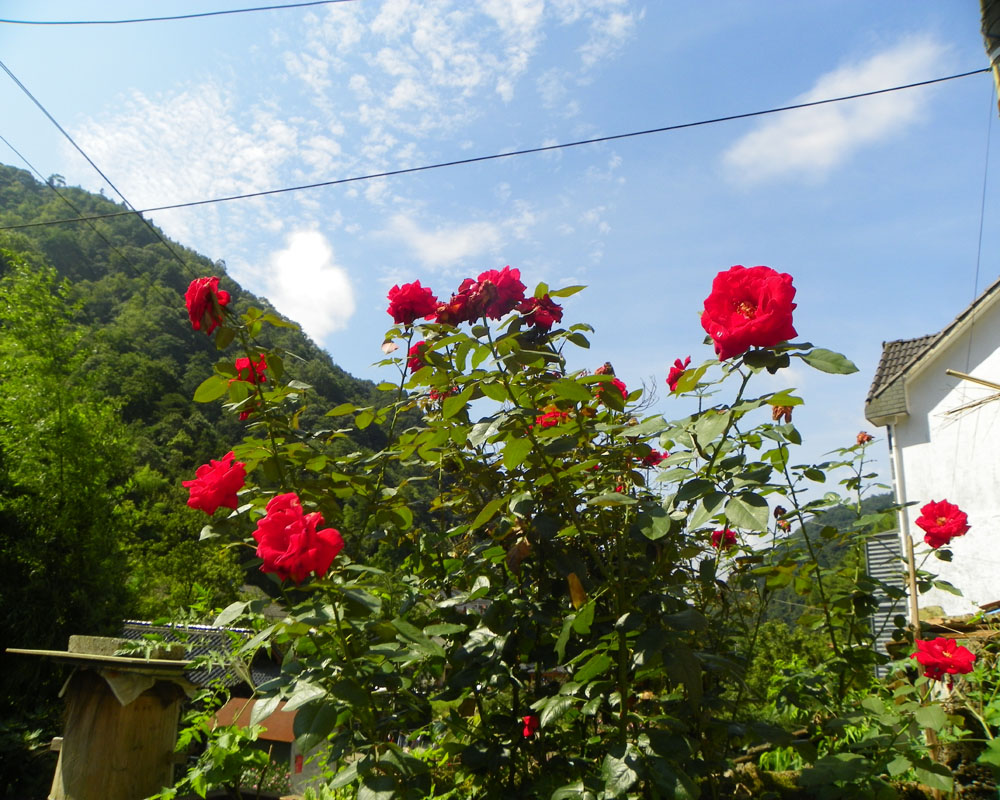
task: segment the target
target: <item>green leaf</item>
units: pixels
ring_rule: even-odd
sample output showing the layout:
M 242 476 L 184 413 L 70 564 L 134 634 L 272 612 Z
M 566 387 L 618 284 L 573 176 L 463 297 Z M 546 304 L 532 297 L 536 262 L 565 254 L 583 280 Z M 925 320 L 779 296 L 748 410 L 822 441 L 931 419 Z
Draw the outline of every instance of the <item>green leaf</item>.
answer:
M 588 403 L 593 400 L 593 396 L 588 387 L 569 379 L 562 379 L 553 382 L 549 388 L 553 396 L 559 398 L 575 402 Z
M 943 792 L 951 792 L 953 785 L 953 780 L 951 771 L 945 765 L 929 762 L 922 766 L 916 766 L 915 771 L 916 777 L 919 782 L 933 789 L 939 790 Z
M 249 605 L 249 602 L 234 602 L 225 608 L 217 617 L 213 625 L 216 627 L 224 627 L 229 625 L 243 614 L 246 609 Z
M 375 415 L 370 409 L 365 409 L 358 413 L 355 418 L 355 425 L 360 430 L 364 430 L 374 421 Z
M 547 698 L 546 703 L 540 714 L 539 723 L 542 728 L 546 727 L 550 724 L 555 722 L 564 715 L 567 710 L 573 706 L 574 700 L 573 696 L 563 695 L 558 695 Z
M 590 628 L 593 622 L 595 611 L 595 604 L 593 598 L 583 605 L 572 620 L 572 630 L 578 634 L 584 636 L 590 633 Z
M 812 367 L 824 372 L 834 374 L 851 374 L 858 371 L 857 366 L 843 355 L 824 348 L 816 348 L 806 353 L 795 354 Z
M 581 291 L 587 287 L 583 285 L 575 285 L 554 290 L 548 292 L 550 298 L 558 297 L 563 298 L 571 296 Z
M 529 438 L 511 437 L 505 443 L 503 454 L 503 462 L 505 469 L 512 470 L 521 465 L 527 456 L 531 451 L 533 445 Z
M 257 725 L 276 711 L 281 700 L 280 696 L 272 696 L 255 702 L 250 715 L 250 725 Z
M 298 330 L 299 326 L 295 323 L 281 318 L 274 314 L 270 313 L 266 313 L 259 319 L 263 322 L 266 322 L 276 327 L 283 328 L 288 328 Z
M 721 413 L 713 409 L 709 409 L 700 415 L 695 423 L 693 432 L 699 443 L 703 448 L 720 436 L 728 424 L 730 417 L 730 412 Z
M 357 778 L 357 770 L 359 761 L 352 761 L 349 765 L 335 774 L 329 785 L 334 790 L 342 788 L 354 782 Z M 299 750 L 304 749 L 299 744 Z
M 943 709 L 938 705 L 932 705 L 919 708 L 914 714 L 914 718 L 918 724 L 925 728 L 930 728 L 936 731 L 941 731 L 947 723 L 947 716 Z
M 803 404 L 805 400 L 790 393 L 795 390 L 790 389 L 776 393 L 769 398 L 767 402 L 773 406 L 787 406 L 791 407 Z
M 392 800 L 396 795 L 396 784 L 391 775 L 370 772 L 363 777 L 357 793 L 357 800 Z
M 683 394 L 691 391 L 695 388 L 707 371 L 707 366 L 703 366 L 696 368 L 687 368 L 677 382 L 674 394 Z
M 605 794 L 610 797 L 620 797 L 632 787 L 638 779 L 638 773 L 635 768 L 639 755 L 632 744 L 624 746 L 616 745 L 614 749 L 607 754 L 603 763 L 601 776 L 605 783 Z
M 481 526 L 491 519 L 504 504 L 508 498 L 502 497 L 498 497 L 490 501 L 482 508 L 473 521 L 469 529 L 471 531 Z
M 607 671 L 614 663 L 613 659 L 605 653 L 598 653 L 593 656 L 578 670 L 573 675 L 573 680 L 582 683 L 586 683 Z
M 578 780 L 573 783 L 565 785 L 554 791 L 548 800 L 593 800 L 593 795 L 585 786 L 582 780 Z
M 338 405 L 324 414 L 330 417 L 341 416 L 353 413 L 356 407 L 353 403 L 346 402 Z
M 722 505 L 727 497 L 724 493 L 716 492 L 712 492 L 701 499 L 697 506 L 688 523 L 690 528 L 696 528 L 701 526 L 710 519 L 722 509 Z
M 229 386 L 229 379 L 219 375 L 213 375 L 204 380 L 196 389 L 193 398 L 195 402 L 204 403 L 215 401 L 225 394 Z
M 725 515 L 734 526 L 747 530 L 762 531 L 767 531 L 769 520 L 769 510 L 766 502 L 758 495 L 751 493 L 742 493 L 731 498 L 725 506 Z
M 446 398 L 442 405 L 442 418 L 447 419 L 453 417 L 466 407 L 466 405 L 474 390 L 475 386 L 467 386 L 460 394 Z
M 235 329 L 227 327 L 220 327 L 215 336 L 215 345 L 217 349 L 221 351 L 230 345 L 235 337 L 236 332 Z
M 307 681 L 303 681 L 298 683 L 283 709 L 285 711 L 291 711 L 320 698 L 326 696 L 326 692 L 324 688 L 316 684 Z
M 423 634 L 428 637 L 443 636 L 464 632 L 468 630 L 468 626 L 455 623 L 441 623 L 427 626 L 423 628 Z

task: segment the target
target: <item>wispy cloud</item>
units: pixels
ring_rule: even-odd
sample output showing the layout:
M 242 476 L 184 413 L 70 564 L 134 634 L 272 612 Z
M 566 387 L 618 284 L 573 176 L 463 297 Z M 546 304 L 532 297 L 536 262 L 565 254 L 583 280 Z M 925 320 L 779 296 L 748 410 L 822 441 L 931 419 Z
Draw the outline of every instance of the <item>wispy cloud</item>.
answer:
M 447 271 L 471 259 L 481 257 L 496 251 L 502 239 L 499 226 L 490 222 L 478 221 L 455 226 L 442 226 L 431 229 L 422 228 L 414 219 L 404 214 L 398 214 L 393 217 L 384 233 L 390 237 L 396 239 L 427 269 Z
M 898 92 L 781 114 L 771 118 L 741 138 L 724 153 L 723 162 L 735 181 L 752 184 L 770 179 L 796 175 L 814 179 L 823 177 L 865 147 L 887 140 L 918 120 L 930 98 L 930 89 L 918 89 Z M 793 99 L 792 103 L 807 102 L 873 90 L 933 77 L 938 73 L 945 56 L 945 48 L 929 36 L 906 38 L 896 45 L 864 59 L 845 64 L 819 78 L 809 91 Z
M 332 332 L 345 328 L 355 311 L 355 294 L 347 271 L 336 263 L 332 247 L 326 237 L 317 231 L 299 230 L 287 236 L 284 248 L 271 254 L 268 260 L 268 269 L 264 281 L 267 297 L 279 311 L 299 323 L 305 332 L 320 343 Z

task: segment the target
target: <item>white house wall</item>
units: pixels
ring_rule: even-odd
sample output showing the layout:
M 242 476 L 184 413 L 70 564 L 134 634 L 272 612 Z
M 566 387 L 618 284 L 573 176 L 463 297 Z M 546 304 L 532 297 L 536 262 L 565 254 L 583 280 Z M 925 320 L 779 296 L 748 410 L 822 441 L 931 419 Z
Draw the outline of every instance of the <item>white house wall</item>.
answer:
M 1000 383 L 1000 305 L 996 304 L 969 329 L 905 377 L 909 417 L 895 425 L 895 446 L 900 448 L 904 499 L 917 503 L 906 511 L 919 565 L 928 548 L 923 542 L 923 532 L 914 524 L 921 506 L 932 500 L 947 499 L 968 513 L 971 529 L 965 536 L 952 540 L 953 562 L 947 563 L 930 556 L 924 567 L 963 590 L 963 598 L 936 589 L 919 596 L 920 607 L 941 606 L 947 616 L 975 612 L 980 604 L 1000 599 L 1000 413 L 1000 399 L 958 413 L 946 413 L 996 393 L 992 390 L 944 374 L 948 368 Z

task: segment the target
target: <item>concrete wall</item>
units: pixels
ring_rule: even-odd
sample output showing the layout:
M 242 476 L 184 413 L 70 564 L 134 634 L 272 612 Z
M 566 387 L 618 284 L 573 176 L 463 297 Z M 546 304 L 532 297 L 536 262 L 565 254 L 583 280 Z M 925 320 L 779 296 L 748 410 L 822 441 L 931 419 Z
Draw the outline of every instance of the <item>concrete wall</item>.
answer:
M 1000 398 L 962 411 L 947 413 L 996 393 L 992 390 L 944 374 L 948 368 L 1000 383 L 1000 304 L 994 304 L 990 310 L 906 378 L 909 417 L 894 426 L 894 446 L 900 449 L 902 474 L 896 478 L 905 495 L 903 501 L 917 501 L 906 513 L 919 564 L 929 548 L 923 543 L 923 532 L 913 524 L 922 505 L 931 500 L 947 499 L 967 512 L 971 529 L 965 536 L 953 540 L 949 547 L 955 556 L 950 564 L 930 556 L 924 567 L 963 590 L 963 598 L 936 589 L 919 596 L 920 607 L 941 606 L 947 616 L 974 612 L 980 604 L 1000 599 Z

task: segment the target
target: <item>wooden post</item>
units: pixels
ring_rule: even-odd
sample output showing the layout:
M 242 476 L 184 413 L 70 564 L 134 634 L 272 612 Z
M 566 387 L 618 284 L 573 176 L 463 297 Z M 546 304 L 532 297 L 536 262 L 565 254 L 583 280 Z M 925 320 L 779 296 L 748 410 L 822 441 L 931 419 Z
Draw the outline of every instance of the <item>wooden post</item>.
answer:
M 180 708 L 188 686 L 182 674 L 190 662 L 170 659 L 149 659 L 74 652 L 72 640 L 70 651 L 52 651 L 7 649 L 12 653 L 40 656 L 77 667 L 64 688 L 66 707 L 65 725 L 49 800 L 141 800 L 173 784 L 173 757 Z M 85 647 L 111 653 L 115 651 L 114 641 L 80 637 Z

